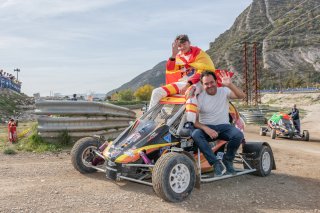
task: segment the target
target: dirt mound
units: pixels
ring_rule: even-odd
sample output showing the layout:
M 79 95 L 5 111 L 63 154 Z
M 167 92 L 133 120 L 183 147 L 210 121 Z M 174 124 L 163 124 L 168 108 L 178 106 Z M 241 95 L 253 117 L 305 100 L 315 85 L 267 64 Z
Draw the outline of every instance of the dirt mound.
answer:
M 34 106 L 34 102 L 35 102 L 33 97 L 29 97 L 26 95 L 22 93 L 18 93 L 14 91 L 7 89 L 0 89 L 0 122 L 2 122 L 6 120 L 11 117 L 19 117 L 20 120 L 29 120 L 31 119 L 30 110 L 33 110 Z
M 294 104 L 296 104 L 300 106 L 307 106 L 316 104 L 320 104 L 320 92 L 318 93 L 289 93 L 281 94 L 283 93 L 274 94 L 272 93 L 268 94 L 264 94 L 261 96 L 261 100 L 262 104 L 274 105 L 286 107 L 290 106 L 290 107 Z

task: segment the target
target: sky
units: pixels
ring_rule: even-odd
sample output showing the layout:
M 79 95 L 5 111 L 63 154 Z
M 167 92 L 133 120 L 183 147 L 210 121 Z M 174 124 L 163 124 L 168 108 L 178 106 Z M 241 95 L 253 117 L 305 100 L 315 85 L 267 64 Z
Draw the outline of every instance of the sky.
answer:
M 173 0 L 167 1 L 159 0 L 31 0 L 0 0 L 0 69 L 15 75 L 14 69 L 19 68 L 19 78 L 22 82 L 22 91 L 30 96 L 39 92 L 43 97 L 54 93 L 71 94 L 106 93 L 124 84 L 143 72 L 148 70 L 171 55 L 171 45 L 175 37 L 180 34 L 188 34 L 192 44 L 206 51 L 209 47 L 209 43 L 231 27 L 236 18 L 251 4 L 252 0 Z

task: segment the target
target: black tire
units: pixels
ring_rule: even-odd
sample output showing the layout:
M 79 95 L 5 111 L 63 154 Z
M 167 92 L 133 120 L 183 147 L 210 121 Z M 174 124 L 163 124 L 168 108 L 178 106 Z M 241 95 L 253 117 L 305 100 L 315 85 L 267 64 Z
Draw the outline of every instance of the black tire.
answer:
M 272 139 L 275 139 L 276 137 L 276 130 L 274 129 L 271 130 L 271 135 L 270 135 Z
M 307 130 L 303 130 L 303 140 L 305 141 L 309 141 L 310 137 L 309 139 L 310 135 L 309 137 L 309 131 Z
M 294 132 L 289 132 L 289 139 L 291 139 L 292 140 L 294 136 Z
M 84 137 L 86 138 L 79 139 L 74 145 L 71 151 L 71 161 L 75 169 L 79 171 L 81 173 L 92 173 L 98 171 L 89 165 L 96 156 L 95 155 L 92 151 L 94 149 L 98 149 L 98 148 L 101 144 L 102 143 L 98 141 L 91 137 Z M 88 163 L 86 166 L 86 162 Z
M 152 181 L 154 190 L 158 196 L 167 201 L 174 202 L 178 202 L 182 201 L 189 196 L 193 189 L 195 185 L 196 180 L 196 176 L 194 164 L 190 158 L 183 154 L 171 152 L 160 157 L 156 163 L 152 173 Z M 182 186 L 180 190 L 178 186 Z M 176 172 L 180 173 L 182 174 L 177 174 Z
M 264 127 L 260 127 L 259 135 L 262 136 L 266 136 L 266 128 Z
M 257 170 L 252 174 L 263 177 L 266 176 L 267 176 L 270 174 L 273 167 L 273 161 L 274 163 L 273 155 L 272 151 L 269 146 L 263 145 L 260 150 L 258 158 L 253 161 L 252 160 L 251 166 Z

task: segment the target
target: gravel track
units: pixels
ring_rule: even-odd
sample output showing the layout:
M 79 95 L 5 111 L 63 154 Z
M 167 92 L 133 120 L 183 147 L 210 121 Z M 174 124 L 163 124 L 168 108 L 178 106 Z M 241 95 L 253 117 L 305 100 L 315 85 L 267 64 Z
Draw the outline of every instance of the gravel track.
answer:
M 69 153 L 65 152 L 57 154 L 47 154 L 21 153 L 11 156 L 0 154 L 0 212 L 320 212 L 320 143 L 319 138 L 311 138 L 312 142 L 294 141 L 283 139 L 272 140 L 268 137 L 258 136 L 258 126 L 248 126 L 246 130 L 246 141 L 268 141 L 271 145 L 276 159 L 277 169 L 269 176 L 264 178 L 250 175 L 246 175 L 211 183 L 203 184 L 200 190 L 195 189 L 186 201 L 179 203 L 168 203 L 157 197 L 151 187 L 126 181 L 114 182 L 106 179 L 103 173 L 97 173 L 85 175 L 79 173 L 72 167 Z

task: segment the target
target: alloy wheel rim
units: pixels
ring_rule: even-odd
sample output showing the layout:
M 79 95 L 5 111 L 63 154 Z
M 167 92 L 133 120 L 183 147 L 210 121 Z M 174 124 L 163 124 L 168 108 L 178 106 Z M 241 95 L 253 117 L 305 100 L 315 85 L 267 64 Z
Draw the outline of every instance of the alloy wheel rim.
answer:
M 264 172 L 265 172 L 269 171 L 271 163 L 271 158 L 269 153 L 268 152 L 264 152 L 262 158 L 262 167 Z
M 169 183 L 172 190 L 176 193 L 181 193 L 185 191 L 188 187 L 190 183 L 190 172 L 187 166 L 183 164 L 176 164 L 172 169 L 169 175 Z
M 82 156 L 82 163 L 86 166 L 91 166 L 91 162 L 95 155 L 96 154 L 92 151 L 98 149 L 94 146 L 90 146 L 88 147 L 83 151 Z

